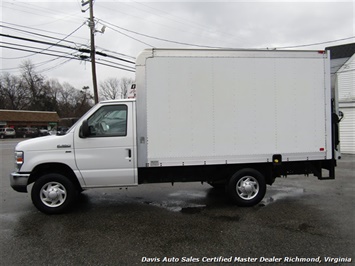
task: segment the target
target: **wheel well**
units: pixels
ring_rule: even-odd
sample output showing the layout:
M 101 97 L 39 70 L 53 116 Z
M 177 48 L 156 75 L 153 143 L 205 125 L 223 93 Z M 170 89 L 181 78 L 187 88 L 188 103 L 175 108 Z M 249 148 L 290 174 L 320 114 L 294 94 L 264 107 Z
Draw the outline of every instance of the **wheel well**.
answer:
M 74 184 L 78 191 L 82 191 L 82 189 L 80 184 L 75 174 L 72 169 L 68 166 L 64 164 L 58 163 L 45 163 L 47 164 L 42 164 L 35 167 L 30 176 L 28 184 L 30 184 L 36 181 L 37 179 L 45 174 L 54 173 L 61 174 L 70 180 Z
M 223 175 L 224 177 L 223 179 L 217 180 L 213 183 L 228 183 L 232 176 L 239 171 L 247 169 L 248 170 L 254 170 L 259 172 L 265 179 L 266 184 L 271 185 L 274 183 L 275 179 L 274 173 L 273 171 L 272 164 L 268 163 L 262 163 L 258 164 L 246 164 L 234 165 L 229 168 L 227 172 Z

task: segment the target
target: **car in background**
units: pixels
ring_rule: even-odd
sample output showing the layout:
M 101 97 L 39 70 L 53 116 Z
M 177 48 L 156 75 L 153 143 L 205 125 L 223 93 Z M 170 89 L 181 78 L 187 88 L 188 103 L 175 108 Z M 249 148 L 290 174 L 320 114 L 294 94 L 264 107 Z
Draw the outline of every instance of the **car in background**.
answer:
M 60 127 L 54 128 L 49 132 L 51 136 L 52 135 L 65 135 L 66 133 L 69 129 L 69 127 L 62 126 L 58 126 Z
M 6 127 L 4 128 L 0 128 L 0 137 L 1 139 L 8 138 L 15 138 L 16 134 L 15 130 L 12 128 Z
M 45 136 L 50 135 L 49 131 L 46 129 L 39 129 L 39 136 Z
M 65 135 L 66 133 L 69 129 L 69 127 L 59 126 L 61 127 L 58 127 L 57 131 L 57 135 Z
M 37 137 L 39 136 L 39 132 L 37 128 L 25 127 L 21 127 L 23 128 L 17 128 L 16 131 L 16 135 L 17 137 L 28 138 Z

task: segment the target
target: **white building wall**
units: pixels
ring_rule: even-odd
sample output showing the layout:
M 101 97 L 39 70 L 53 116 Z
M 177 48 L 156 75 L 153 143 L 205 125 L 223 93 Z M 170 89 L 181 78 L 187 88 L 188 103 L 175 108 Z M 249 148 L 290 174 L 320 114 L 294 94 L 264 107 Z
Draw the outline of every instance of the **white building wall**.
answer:
M 340 144 L 342 153 L 346 153 L 355 154 L 355 53 L 337 72 L 337 80 L 339 100 L 339 109 L 344 113 L 344 117 L 340 124 L 339 130 L 340 132 Z
M 344 117 L 341 122 L 340 125 L 339 129 L 340 133 L 340 137 L 341 153 L 351 154 L 355 154 L 355 104 L 351 105 L 345 105 L 341 103 L 340 106 L 340 110 L 344 113 Z

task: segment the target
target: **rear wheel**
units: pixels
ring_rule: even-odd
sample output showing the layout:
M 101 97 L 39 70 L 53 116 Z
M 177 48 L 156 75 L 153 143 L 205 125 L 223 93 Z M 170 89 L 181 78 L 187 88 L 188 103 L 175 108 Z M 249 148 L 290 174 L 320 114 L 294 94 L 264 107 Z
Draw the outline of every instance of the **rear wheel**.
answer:
M 235 204 L 239 206 L 243 206 L 247 207 L 256 205 L 264 198 L 266 191 L 266 185 L 265 178 L 259 171 L 249 168 L 248 168 L 237 171 L 231 178 L 226 188 L 227 193 L 229 197 Z
M 32 188 L 31 195 L 32 201 L 36 208 L 42 212 L 48 214 L 57 214 L 62 213 L 68 210 L 72 205 L 74 201 L 77 194 L 76 189 L 74 185 L 69 179 L 64 176 L 60 174 L 45 174 L 38 179 L 34 184 Z

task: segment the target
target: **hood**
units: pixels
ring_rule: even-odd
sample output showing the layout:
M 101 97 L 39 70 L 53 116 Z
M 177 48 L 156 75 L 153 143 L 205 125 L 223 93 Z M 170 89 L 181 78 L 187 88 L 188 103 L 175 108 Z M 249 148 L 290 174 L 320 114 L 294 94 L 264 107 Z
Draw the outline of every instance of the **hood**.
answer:
M 17 144 L 16 149 L 18 151 L 26 151 L 51 150 L 61 148 L 65 148 L 69 149 L 73 148 L 73 133 L 70 132 L 65 135 L 52 135 L 35 138 L 23 141 Z

